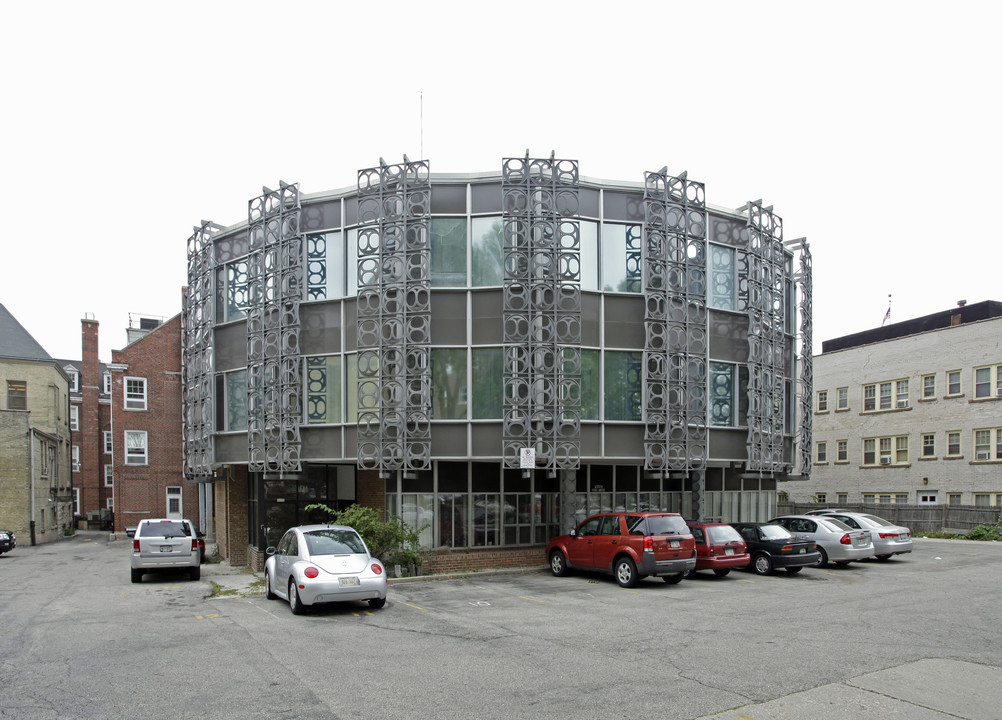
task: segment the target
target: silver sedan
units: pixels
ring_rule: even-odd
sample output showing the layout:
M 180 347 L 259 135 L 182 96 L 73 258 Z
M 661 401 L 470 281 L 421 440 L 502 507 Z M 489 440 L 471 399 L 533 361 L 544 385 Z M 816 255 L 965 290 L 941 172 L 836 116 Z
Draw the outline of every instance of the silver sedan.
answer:
M 819 567 L 824 567 L 830 561 L 838 565 L 844 565 L 855 560 L 861 560 L 876 554 L 868 531 L 854 529 L 832 517 L 816 516 L 782 516 L 768 521 L 783 526 L 796 536 L 814 541 L 820 554 Z
M 885 519 L 871 514 L 843 511 L 845 512 L 834 512 L 825 516 L 836 519 L 855 529 L 867 530 L 870 534 L 878 560 L 888 560 L 892 555 L 912 552 L 912 536 L 909 528 L 902 526 L 896 525 Z
M 269 547 L 266 551 L 268 557 L 265 564 L 265 586 L 268 599 L 281 598 L 288 601 L 293 614 L 300 614 L 309 606 L 320 603 L 366 600 L 373 609 L 385 606 L 388 586 L 385 569 L 380 561 L 372 557 L 362 537 L 352 527 L 332 525 L 308 525 L 290 528 L 283 536 L 277 547 Z

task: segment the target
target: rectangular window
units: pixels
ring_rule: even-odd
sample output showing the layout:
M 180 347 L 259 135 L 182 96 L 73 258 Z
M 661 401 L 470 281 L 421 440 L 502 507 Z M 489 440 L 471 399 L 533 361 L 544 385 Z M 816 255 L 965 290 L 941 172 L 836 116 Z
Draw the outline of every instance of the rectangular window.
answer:
M 7 409 L 12 410 L 27 410 L 26 395 L 26 381 L 7 380 Z
M 987 429 L 978 429 L 974 431 L 975 461 L 1002 460 L 1002 428 L 989 428 Z
M 708 304 L 713 307 L 725 310 L 734 310 L 736 306 L 736 293 L 737 285 L 735 281 L 736 273 L 735 248 L 713 244 L 709 245 L 710 262 L 710 294 L 708 300 Z
M 113 452 L 113 448 L 112 431 L 103 431 L 102 435 L 103 441 L 103 452 L 106 454 L 110 454 Z
M 961 380 L 961 370 L 947 371 L 947 396 L 955 396 L 960 395 L 962 391 Z
M 80 447 L 74 444 L 71 449 L 71 466 L 73 472 L 79 472 L 81 468 L 80 459 Z
M 828 412 L 828 392 L 825 390 L 821 390 L 817 392 L 817 412 Z
M 876 410 L 876 390 L 877 386 L 874 384 L 864 385 L 864 404 L 863 408 L 864 412 Z
M 341 358 L 337 356 L 306 357 L 307 381 L 306 385 L 307 423 L 314 424 L 337 423 L 341 421 L 341 391 L 343 384 L 341 372 Z M 246 405 L 246 371 L 228 374 L 225 388 L 227 413 L 227 430 L 233 430 L 247 428 Z
M 465 287 L 467 267 L 467 227 L 465 218 L 436 217 L 431 219 L 430 242 L 431 285 L 435 287 Z
M 817 502 L 820 503 L 826 503 L 827 501 L 827 494 L 822 492 L 820 492 L 816 494 Z
M 837 388 L 837 410 L 848 410 L 848 387 Z
M 471 255 L 472 264 L 472 287 L 499 286 L 503 284 L 504 272 L 504 230 L 501 218 L 497 216 L 481 216 L 472 219 Z
M 643 355 L 639 352 L 605 351 L 604 356 L 604 405 L 606 421 L 640 421 L 642 417 L 642 400 Z
M 607 292 L 639 293 L 642 289 L 642 225 L 603 223 L 601 231 L 601 287 Z M 733 256 L 725 249 L 711 248 L 711 276 L 719 281 L 718 285 L 710 284 L 714 291 L 710 293 L 709 301 L 712 306 L 724 309 L 733 309 L 734 286 L 733 273 Z
M 497 381 L 504 376 L 504 360 L 502 348 L 472 348 L 472 384 L 473 397 L 472 418 L 477 419 L 499 419 L 503 417 L 503 384 Z
M 891 501 L 891 494 L 879 494 L 879 504 L 889 504 Z
M 974 493 L 973 498 L 975 507 L 990 507 L 991 503 L 991 495 L 988 493 Z
M 76 393 L 79 392 L 79 372 L 75 370 L 68 370 L 67 373 L 70 380 L 70 384 L 69 388 L 70 392 Z
M 933 433 L 922 434 L 922 457 L 935 457 L 935 434 Z
M 880 383 L 880 402 L 879 406 L 881 410 L 891 409 L 892 405 L 893 386 L 891 382 Z
M 894 502 L 897 504 L 907 504 L 908 500 L 908 493 L 898 493 L 894 495 Z
M 871 493 L 865 493 L 862 495 L 864 504 L 876 504 L 876 495 Z
M 895 438 L 895 451 L 894 462 L 899 464 L 908 462 L 908 436 L 899 436 Z
M 864 451 L 863 465 L 883 465 L 904 464 L 908 463 L 908 435 L 900 436 L 869 438 L 863 439 Z
M 105 464 L 103 470 L 104 468 L 104 487 L 113 487 L 113 465 L 109 464 Z
M 432 384 L 432 419 L 466 419 L 468 390 L 467 377 L 467 353 L 465 348 L 433 348 L 431 354 Z
M 837 462 L 848 462 L 847 440 L 837 440 Z
M 342 297 L 344 293 L 344 252 L 343 235 L 339 230 L 327 233 L 310 234 L 306 236 L 307 289 L 306 300 L 312 300 Z
M 872 438 L 864 439 L 863 465 L 876 465 L 876 440 Z
M 947 505 L 960 505 L 962 500 L 962 493 L 949 493 L 947 497 Z
M 102 375 L 102 390 L 103 394 L 110 395 L 112 388 L 112 377 L 110 373 L 107 372 Z
M 935 374 L 923 375 L 923 399 L 934 399 L 936 390 L 936 379 Z
M 79 431 L 79 413 L 80 407 L 76 405 L 70 405 L 70 415 L 69 422 L 71 431 Z
M 124 434 L 125 448 L 126 452 L 125 459 L 125 464 L 130 465 L 148 465 L 148 437 L 146 431 L 126 430 Z
M 844 504 L 848 503 L 848 493 L 840 492 L 836 494 L 836 502 L 840 504 Z
M 947 441 L 948 445 L 947 450 L 947 456 L 956 457 L 961 455 L 961 433 L 958 431 L 951 431 L 947 433 Z
M 1002 397 L 1002 365 L 997 365 L 993 366 L 981 367 L 975 369 L 975 398 Z
M 125 409 L 138 410 L 147 410 L 147 387 L 146 378 L 136 377 L 125 377 L 125 396 L 124 405 Z
M 909 401 L 909 381 L 905 379 L 896 381 L 895 386 L 895 407 L 900 408 L 908 407 Z
M 824 441 L 818 441 L 816 447 L 816 463 L 827 463 L 827 443 Z
M 709 381 L 710 395 L 710 424 L 714 426 L 734 426 L 736 422 L 736 411 L 735 394 L 736 390 L 735 377 L 735 366 L 727 363 L 709 363 L 710 375 Z

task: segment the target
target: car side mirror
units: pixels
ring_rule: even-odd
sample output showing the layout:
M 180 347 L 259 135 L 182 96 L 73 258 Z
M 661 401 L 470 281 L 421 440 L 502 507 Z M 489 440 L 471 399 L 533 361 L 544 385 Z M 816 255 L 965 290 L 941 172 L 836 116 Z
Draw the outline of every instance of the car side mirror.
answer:
M 276 547 L 272 546 L 268 546 L 265 551 L 265 554 L 269 556 L 273 555 L 277 552 Z
M 570 529 L 569 536 L 572 537 L 577 537 L 577 534 L 576 529 L 572 529 L 571 531 Z

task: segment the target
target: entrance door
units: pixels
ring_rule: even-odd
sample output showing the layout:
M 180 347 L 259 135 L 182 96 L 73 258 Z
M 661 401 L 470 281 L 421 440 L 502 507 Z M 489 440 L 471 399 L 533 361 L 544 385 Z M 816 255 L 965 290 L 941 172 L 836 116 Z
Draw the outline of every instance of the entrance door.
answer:
M 182 487 L 178 486 L 168 486 L 166 489 L 166 505 L 167 509 L 166 516 L 169 519 L 180 519 L 183 517 L 182 506 Z

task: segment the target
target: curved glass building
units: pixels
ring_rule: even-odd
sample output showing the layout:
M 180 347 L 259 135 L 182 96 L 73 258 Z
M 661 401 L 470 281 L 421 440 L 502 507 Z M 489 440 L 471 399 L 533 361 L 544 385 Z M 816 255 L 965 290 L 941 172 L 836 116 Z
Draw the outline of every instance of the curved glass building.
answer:
M 290 526 L 317 519 L 313 502 L 341 508 L 355 502 L 386 510 L 420 528 L 424 546 L 516 553 L 538 547 L 588 513 L 613 508 L 665 509 L 701 519 L 766 520 L 775 508 L 776 482 L 799 464 L 808 471 L 810 439 L 810 256 L 806 241 L 784 241 L 781 218 L 758 200 L 734 211 L 708 205 L 703 184 L 662 171 L 645 172 L 633 183 L 582 178 L 576 161 L 528 156 L 502 159 L 497 173 L 432 175 L 428 160 L 360 169 L 355 187 L 308 195 L 288 183 L 249 200 L 246 219 L 227 227 L 204 221 L 189 239 L 184 325 L 185 469 L 190 481 L 214 482 L 232 559 L 255 561 Z

